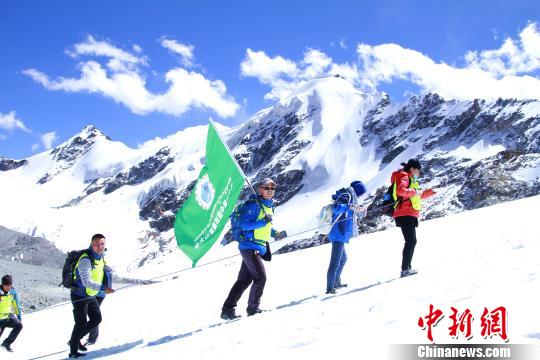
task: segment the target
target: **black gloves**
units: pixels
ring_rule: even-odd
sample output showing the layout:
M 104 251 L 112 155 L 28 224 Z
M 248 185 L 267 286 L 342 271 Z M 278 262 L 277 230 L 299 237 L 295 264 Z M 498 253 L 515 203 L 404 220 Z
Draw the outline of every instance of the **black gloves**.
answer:
M 287 232 L 285 231 L 279 231 L 274 234 L 274 238 L 276 241 L 279 240 L 283 239 L 287 237 Z
M 271 223 L 273 220 L 272 215 L 265 213 L 265 215 L 263 219 L 268 223 Z

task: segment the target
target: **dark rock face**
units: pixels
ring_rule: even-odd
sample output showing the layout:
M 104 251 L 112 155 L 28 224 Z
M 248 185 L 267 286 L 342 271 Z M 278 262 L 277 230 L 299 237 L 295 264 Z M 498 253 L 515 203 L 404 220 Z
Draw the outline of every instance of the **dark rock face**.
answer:
M 89 151 L 94 143 L 101 137 L 104 137 L 109 140 L 111 139 L 105 136 L 102 132 L 93 126 L 90 125 L 84 128 L 80 135 L 77 136 L 67 143 L 65 145 L 57 147 L 50 152 L 54 155 L 54 159 L 69 163 L 73 162 Z
M 193 181 L 179 190 L 176 190 L 171 188 L 162 190 L 153 196 L 149 197 L 140 207 L 139 217 L 143 220 L 150 220 L 149 223 L 150 227 L 160 232 L 168 231 L 174 227 L 175 217 L 177 210 L 182 206 L 189 196 L 197 181 Z
M 509 201 L 536 195 L 540 193 L 540 174 L 532 181 L 517 180 L 512 176 L 515 172 L 527 167 L 527 165 L 536 166 L 540 165 L 540 154 L 525 154 L 518 151 L 503 151 L 498 154 L 482 162 L 478 163 L 467 171 L 467 176 L 462 185 L 461 190 L 458 194 L 457 199 L 466 210 L 474 209 L 492 205 L 502 202 Z
M 77 160 L 90 151 L 92 147 L 100 138 L 110 140 L 110 138 L 106 136 L 99 130 L 90 124 L 84 128 L 81 133 L 71 139 L 67 142 L 53 149 L 50 153 L 55 161 L 57 162 L 56 168 L 42 176 L 37 182 L 37 184 L 44 184 L 53 179 L 55 175 L 59 174 L 74 165 Z
M 37 184 L 39 184 L 41 185 L 46 183 L 52 179 L 53 177 L 49 173 L 45 173 L 39 180 L 38 178 Z
M 2 157 L 0 157 L 0 171 L 7 171 L 16 169 L 29 163 L 28 162 L 28 161 L 24 159 L 22 160 L 14 160 Z
M 277 115 L 272 113 L 268 115 L 272 121 L 263 121 L 241 140 L 240 144 L 245 150 L 241 152 L 237 152 L 233 150 L 235 157 L 239 164 L 246 174 L 253 172 L 265 165 L 281 151 L 283 146 L 294 140 L 302 128 L 300 125 L 307 117 L 301 117 L 294 113 L 289 113 L 284 115 L 278 119 L 273 118 Z M 306 145 L 299 141 L 293 144 L 290 144 L 292 153 L 288 156 L 295 156 Z
M 122 172 L 118 174 L 109 182 L 108 182 L 103 191 L 106 195 L 126 185 L 137 185 L 153 177 L 164 169 L 165 169 L 167 165 L 173 162 L 174 158 L 170 156 L 170 148 L 164 148 L 160 150 L 153 156 L 133 167 L 127 172 Z

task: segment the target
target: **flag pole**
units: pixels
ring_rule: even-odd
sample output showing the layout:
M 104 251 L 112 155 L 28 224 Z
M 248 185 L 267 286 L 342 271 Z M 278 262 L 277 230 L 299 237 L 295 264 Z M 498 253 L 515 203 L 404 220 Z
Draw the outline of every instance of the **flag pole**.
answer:
M 213 127 L 216 133 L 221 141 L 224 145 L 226 150 L 233 161 L 249 186 L 249 187 L 253 193 L 256 197 L 255 199 L 264 213 L 267 214 L 262 203 L 259 198 L 257 193 L 243 170 L 237 162 L 235 158 L 232 154 L 228 145 L 221 136 L 214 122 L 211 118 L 209 118 L 209 122 Z
M 209 120 L 210 124 L 214 127 L 216 133 L 221 141 L 224 145 L 229 155 L 235 164 L 247 183 L 254 194 L 257 195 L 257 193 L 243 170 L 237 162 L 230 149 L 226 141 L 222 138 L 220 133 L 215 125 L 214 121 L 210 118 Z

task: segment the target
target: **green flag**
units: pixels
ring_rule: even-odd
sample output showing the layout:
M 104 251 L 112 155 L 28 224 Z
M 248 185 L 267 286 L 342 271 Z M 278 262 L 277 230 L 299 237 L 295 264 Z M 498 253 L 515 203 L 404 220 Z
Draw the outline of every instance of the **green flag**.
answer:
M 236 162 L 231 156 L 226 145 L 222 142 L 214 125 L 211 121 L 208 128 L 206 147 L 206 163 L 199 175 L 197 182 L 190 195 L 182 207 L 178 210 L 174 226 L 177 243 L 179 247 L 193 262 L 193 268 L 220 236 L 223 229 L 226 224 L 231 213 L 234 209 L 244 184 L 244 178 Z

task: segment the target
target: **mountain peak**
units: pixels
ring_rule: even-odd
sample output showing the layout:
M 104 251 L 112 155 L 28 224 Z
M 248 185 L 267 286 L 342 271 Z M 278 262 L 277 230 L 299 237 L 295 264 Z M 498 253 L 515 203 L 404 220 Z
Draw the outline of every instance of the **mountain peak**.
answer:
M 93 125 L 87 125 L 82 130 L 82 131 L 54 149 L 51 152 L 55 160 L 63 160 L 69 162 L 74 161 L 75 159 L 88 152 L 93 145 L 100 139 L 111 140 L 111 139 Z
M 104 137 L 108 140 L 112 140 L 107 136 L 100 130 L 93 125 L 89 124 L 91 125 L 86 125 L 79 134 L 73 138 L 80 137 L 84 139 L 88 139 L 96 137 Z

